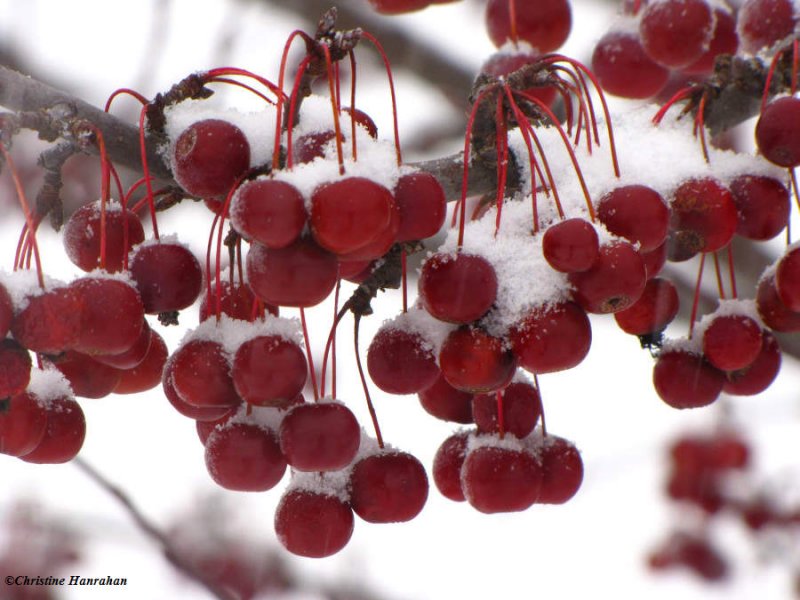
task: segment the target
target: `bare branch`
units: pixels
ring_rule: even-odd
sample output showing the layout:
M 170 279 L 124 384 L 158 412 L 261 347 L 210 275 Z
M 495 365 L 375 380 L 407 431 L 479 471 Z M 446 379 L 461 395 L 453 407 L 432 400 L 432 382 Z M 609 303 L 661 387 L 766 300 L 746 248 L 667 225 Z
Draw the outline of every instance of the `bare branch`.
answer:
M 237 600 L 234 596 L 227 591 L 220 588 L 202 573 L 193 568 L 190 564 L 183 560 L 180 554 L 175 548 L 171 540 L 153 523 L 148 519 L 123 490 L 112 483 L 93 467 L 79 457 L 72 460 L 73 464 L 81 470 L 91 479 L 107 492 L 116 498 L 132 518 L 136 524 L 145 534 L 156 542 L 161 548 L 165 557 L 171 564 L 185 575 L 205 588 L 215 597 L 221 600 Z

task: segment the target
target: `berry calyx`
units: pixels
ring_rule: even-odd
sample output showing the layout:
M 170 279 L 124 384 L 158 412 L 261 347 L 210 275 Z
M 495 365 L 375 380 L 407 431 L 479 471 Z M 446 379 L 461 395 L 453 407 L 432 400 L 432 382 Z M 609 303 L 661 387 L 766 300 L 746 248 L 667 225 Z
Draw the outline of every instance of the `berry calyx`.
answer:
M 628 308 L 613 314 L 618 326 L 626 333 L 639 336 L 660 332 L 675 318 L 679 309 L 679 298 L 676 288 L 669 280 L 656 277 L 648 280 L 640 298 Z
M 598 257 L 589 270 L 570 273 L 568 277 L 574 288 L 573 297 L 583 309 L 590 313 L 603 314 L 613 313 L 626 309 L 638 300 L 644 289 L 646 281 L 646 272 L 642 259 L 630 243 L 622 241 L 618 241 L 601 245 Z

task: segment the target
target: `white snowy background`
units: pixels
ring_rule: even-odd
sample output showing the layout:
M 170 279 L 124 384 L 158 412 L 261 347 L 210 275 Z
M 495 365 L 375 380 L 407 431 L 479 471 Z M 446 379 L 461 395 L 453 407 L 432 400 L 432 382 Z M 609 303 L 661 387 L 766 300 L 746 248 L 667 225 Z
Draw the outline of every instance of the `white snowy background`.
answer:
M 753 398 L 724 399 L 720 406 L 683 413 L 660 402 L 651 386 L 652 358 L 615 326 L 612 318 L 592 318 L 593 342 L 589 357 L 573 371 L 540 377 L 549 430 L 575 441 L 582 452 L 586 474 L 580 493 L 565 506 L 535 506 L 523 513 L 488 516 L 442 498 L 433 486 L 423 513 L 410 523 L 378 526 L 358 521 L 350 544 L 333 558 L 314 560 L 286 556 L 307 585 L 309 600 L 322 582 L 356 582 L 391 600 L 475 600 L 487 598 L 719 598 L 734 599 L 791 597 L 791 582 L 785 567 L 762 561 L 745 532 L 733 524 L 715 531 L 715 539 L 735 562 L 735 577 L 728 583 L 709 587 L 681 571 L 654 577 L 646 568 L 646 556 L 680 517 L 661 495 L 666 471 L 665 444 L 679 434 L 707 429 L 725 409 L 735 423 L 745 424 L 755 446 L 757 468 L 774 483 L 788 484 L 797 477 L 798 386 L 800 370 L 787 358 L 778 381 L 764 394 Z M 256 1 L 173 0 L 165 17 L 164 43 L 154 57 L 147 50 L 155 1 L 105 2 L 98 0 L 0 0 L 0 36 L 29 60 L 32 67 L 72 84 L 78 95 L 100 107 L 115 88 L 145 83 L 142 93 L 149 97 L 193 71 L 219 66 L 213 51 L 231 23 L 236 25 L 225 62 L 277 79 L 277 58 L 288 32 L 310 24 L 298 22 L 291 12 L 269 11 Z M 232 529 L 276 548 L 271 520 L 285 482 L 268 493 L 248 494 L 222 491 L 208 477 L 193 422 L 176 413 L 157 390 L 139 395 L 80 401 L 89 423 L 82 457 L 124 489 L 148 516 L 165 528 L 194 508 L 208 494 L 218 494 L 234 506 Z M 59 588 L 64 599 L 112 598 L 139 599 L 207 598 L 205 591 L 181 579 L 115 501 L 72 465 L 39 466 L 0 456 L 0 518 L 19 498 L 35 499 L 47 512 L 86 535 L 85 561 L 69 572 L 90 577 L 127 577 L 126 588 Z M 467 0 L 394 19 L 413 36 L 421 36 L 475 70 L 493 49 L 483 30 L 481 3 Z M 388 397 L 373 390 L 384 437 L 430 466 L 435 449 L 454 428 L 425 414 L 415 397 Z M 447 117 L 452 106 L 408 72 L 397 75 L 401 135 L 413 135 Z M 592 46 L 615 14 L 613 4 L 574 0 L 574 30 L 563 52 L 588 62 Z M 160 215 L 159 229 L 177 233 L 202 257 L 210 215 L 202 206 L 192 204 Z M 369 423 L 354 364 L 347 356 L 348 320 L 340 337 L 339 394 L 365 423 Z M 384 136 L 391 132 L 388 89 L 378 77 L 360 82 L 359 105 L 370 113 Z M 55 235 L 44 227 L 39 237 L 45 270 L 63 279 L 79 274 L 68 262 Z M 5 209 L 0 216 L 0 268 L 11 269 L 20 222 L 17 213 Z M 362 323 L 362 349 L 380 323 L 400 310 L 400 295 L 390 292 L 375 303 L 385 311 Z M 312 311 L 311 343 L 323 344 L 333 308 L 326 303 Z M 181 328 L 158 328 L 173 349 L 187 326 L 196 322 L 196 312 L 184 311 Z M 676 335 L 685 334 L 685 322 L 669 330 Z

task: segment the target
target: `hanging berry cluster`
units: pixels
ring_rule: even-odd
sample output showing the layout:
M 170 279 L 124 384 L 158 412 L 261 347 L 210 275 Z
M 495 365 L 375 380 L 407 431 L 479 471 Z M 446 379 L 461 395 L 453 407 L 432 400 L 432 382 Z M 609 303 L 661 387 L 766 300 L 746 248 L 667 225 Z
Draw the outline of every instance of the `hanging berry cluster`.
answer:
M 434 174 L 403 162 L 395 106 L 393 141 L 380 140 L 374 121 L 356 105 L 356 46 L 368 41 L 381 53 L 394 105 L 393 75 L 379 42 L 366 32 L 334 29 L 335 10 L 325 14 L 314 37 L 297 30 L 286 42 L 277 83 L 243 69 L 224 67 L 192 75 L 152 101 L 126 88 L 111 95 L 129 94 L 142 103 L 139 128 L 144 177 L 125 191 L 106 154 L 102 132 L 84 123 L 83 140 L 101 151 L 101 198 L 72 214 L 62 233 L 67 255 L 86 275 L 67 284 L 44 276 L 35 235 L 44 216 L 31 210 L 17 181 L 25 222 L 12 272 L 0 281 L 0 451 L 30 462 L 65 462 L 79 453 L 86 423 L 74 396 L 93 398 L 160 387 L 175 410 L 196 421 L 210 477 L 227 490 L 264 491 L 277 486 L 290 466 L 292 475 L 275 515 L 276 534 L 290 552 L 309 557 L 330 556 L 349 543 L 356 515 L 369 523 L 406 522 L 423 510 L 430 484 L 420 460 L 384 442 L 358 350 L 360 319 L 372 313 L 371 303 L 382 289 L 402 287 L 402 308 L 373 338 L 365 355 L 371 382 L 387 394 L 417 394 L 424 411 L 436 418 L 472 427 L 455 432 L 440 445 L 431 472 L 441 494 L 485 513 L 521 511 L 535 504 L 560 504 L 575 496 L 583 480 L 583 461 L 574 443 L 548 432 L 539 377 L 577 367 L 588 354 L 592 339 L 591 315 L 613 315 L 621 330 L 638 337 L 656 356 L 653 379 L 657 395 L 676 409 L 706 406 L 721 394 L 750 395 L 766 390 L 778 373 L 782 354 L 772 331 L 800 330 L 800 250 L 794 245 L 762 279 L 753 301 L 739 299 L 731 241 L 736 234 L 757 242 L 773 238 L 787 228 L 794 179 L 783 171 L 800 163 L 797 135 L 783 135 L 785 114 L 794 115 L 796 68 L 792 70 L 791 95 L 768 102 L 769 77 L 756 138 L 762 157 L 720 151 L 705 144 L 706 88 L 685 88 L 655 114 L 651 106 L 630 110 L 614 124 L 600 87 L 609 83 L 573 59 L 554 53 L 570 29 L 569 4 L 489 1 L 486 16 L 491 39 L 502 49 L 485 64 L 475 86 L 464 144 L 462 184 L 445 240 L 427 256 L 420 271 L 417 302 L 408 301 L 406 257 L 443 228 L 449 199 Z M 210 223 L 205 261 L 198 260 L 176 237 L 160 232 L 157 213 L 185 197 L 204 200 Z M 373 426 L 368 434 L 337 390 L 336 333 L 348 312 L 353 314 L 356 366 Z M 699 255 L 699 269 L 688 336 L 664 342 L 662 333 L 679 312 L 677 287 L 659 274 L 666 261 L 683 262 Z M 315 368 L 306 311 L 333 296 L 335 307 L 319 371 Z M 171 353 L 145 315 L 169 325 L 199 300 L 200 321 Z M 261 99 L 264 110 L 244 115 L 208 100 L 218 85 L 235 86 Z M 659 47 L 656 32 L 675 12 L 671 0 L 655 0 L 643 10 L 640 35 Z M 714 260 L 720 304 L 695 325 L 705 260 Z M 145 158 L 152 143 L 158 143 L 177 185 L 157 188 Z M 471 168 L 494 171 L 493 192 L 476 201 L 468 194 Z M 695 123 L 664 120 L 669 108 L 688 98 L 696 109 Z M 771 72 L 797 62 L 797 47 L 776 53 Z M 287 56 L 296 42 L 306 47 L 291 83 Z M 421 8 L 414 2 L 375 2 L 384 13 Z M 720 25 L 702 0 L 690 9 Z M 707 32 L 697 35 L 697 52 L 711 51 Z M 688 54 L 668 65 L 674 69 L 702 59 Z M 343 280 L 359 286 L 341 303 Z M 148 239 L 138 215 L 147 211 L 152 238 Z M 327 94 L 310 94 L 314 81 L 327 85 Z M 340 88 L 345 69 L 352 83 L 349 91 Z M 563 106 L 563 119 L 551 107 L 558 100 Z

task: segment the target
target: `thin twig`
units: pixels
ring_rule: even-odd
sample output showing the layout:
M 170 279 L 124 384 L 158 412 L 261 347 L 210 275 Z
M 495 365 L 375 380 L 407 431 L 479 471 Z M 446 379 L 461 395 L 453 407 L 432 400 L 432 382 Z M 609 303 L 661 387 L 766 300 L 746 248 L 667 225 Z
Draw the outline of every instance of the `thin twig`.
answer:
M 238 600 L 235 596 L 218 586 L 182 558 L 167 535 L 162 532 L 153 522 L 149 520 L 124 491 L 111 482 L 103 475 L 81 458 L 77 457 L 71 462 L 119 502 L 141 530 L 160 546 L 166 559 L 177 569 L 186 576 L 205 588 L 211 595 L 221 600 Z

